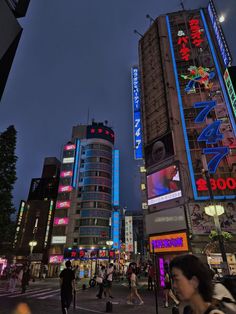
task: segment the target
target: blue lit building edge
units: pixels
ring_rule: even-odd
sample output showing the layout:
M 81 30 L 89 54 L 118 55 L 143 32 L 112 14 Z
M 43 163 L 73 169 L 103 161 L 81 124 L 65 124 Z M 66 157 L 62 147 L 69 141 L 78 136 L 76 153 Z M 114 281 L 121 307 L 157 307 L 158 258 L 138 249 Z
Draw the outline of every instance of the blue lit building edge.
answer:
M 173 64 L 175 79 L 177 92 L 181 118 L 182 122 L 182 126 L 184 135 L 184 139 L 186 148 L 187 157 L 189 168 L 192 185 L 194 198 L 196 200 L 208 200 L 211 198 L 208 196 L 201 196 L 203 197 L 198 196 L 195 181 L 194 172 L 192 164 L 190 151 L 188 139 L 187 135 L 186 126 L 184 115 L 182 99 L 181 95 L 177 69 L 175 57 L 171 32 L 169 18 L 170 17 L 166 16 L 166 20 L 169 40 L 170 44 L 171 53 Z M 213 45 L 210 39 L 209 31 L 208 30 L 203 12 L 201 11 L 201 15 L 206 32 L 210 47 L 212 53 L 219 77 L 221 86 L 224 94 L 227 107 L 229 110 L 229 105 L 228 100 L 225 89 L 223 84 L 222 77 L 220 72 L 219 67 L 214 50 Z M 227 199 L 232 199 L 236 198 L 232 195 L 233 196 L 214 196 L 214 199 L 218 200 Z M 230 117 L 232 117 L 232 113 L 230 109 Z

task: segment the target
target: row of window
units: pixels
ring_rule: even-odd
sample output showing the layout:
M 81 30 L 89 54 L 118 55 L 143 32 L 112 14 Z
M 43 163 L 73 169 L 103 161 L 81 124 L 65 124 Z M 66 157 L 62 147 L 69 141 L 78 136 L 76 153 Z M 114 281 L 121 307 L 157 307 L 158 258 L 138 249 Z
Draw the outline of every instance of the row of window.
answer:
M 111 173 L 109 173 L 102 171 L 84 171 L 86 172 L 81 172 L 80 174 L 80 178 L 87 177 L 95 177 L 93 176 L 103 177 L 111 179 L 112 177 Z
M 86 192 L 102 192 L 106 193 L 111 194 L 111 188 L 103 186 L 92 185 L 88 186 L 79 187 L 78 192 L 78 198 L 80 194 L 81 196 L 81 193 Z
M 109 146 L 103 144 L 99 144 L 97 143 L 95 144 L 89 144 L 84 147 L 86 150 L 89 149 L 96 149 L 103 150 L 111 152 L 112 150 L 113 149 Z
M 90 201 L 86 202 L 83 202 L 77 203 L 77 207 L 80 208 L 96 208 L 107 209 L 112 210 L 112 208 L 111 204 L 110 204 L 103 202 Z

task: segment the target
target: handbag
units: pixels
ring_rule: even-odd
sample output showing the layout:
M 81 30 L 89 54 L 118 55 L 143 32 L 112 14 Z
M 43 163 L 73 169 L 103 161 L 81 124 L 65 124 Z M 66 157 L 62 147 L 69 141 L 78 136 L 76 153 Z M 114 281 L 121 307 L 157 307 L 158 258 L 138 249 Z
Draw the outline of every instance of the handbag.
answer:
M 103 279 L 100 277 L 96 277 L 96 282 L 99 284 L 103 283 Z

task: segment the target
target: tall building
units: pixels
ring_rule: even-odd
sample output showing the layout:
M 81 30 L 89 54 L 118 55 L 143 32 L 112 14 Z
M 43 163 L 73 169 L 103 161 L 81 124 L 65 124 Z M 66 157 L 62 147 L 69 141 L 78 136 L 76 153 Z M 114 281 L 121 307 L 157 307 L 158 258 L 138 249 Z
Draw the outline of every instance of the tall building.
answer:
M 51 240 L 52 229 L 58 188 L 60 169 L 60 163 L 58 159 L 54 157 L 49 157 L 44 160 L 43 170 L 41 178 L 36 178 L 32 179 L 27 201 L 21 201 L 21 202 L 18 214 L 16 229 L 14 244 L 16 259 L 17 262 L 24 263 L 30 260 L 33 274 L 38 277 L 43 264 L 48 264 L 48 257 Z M 35 242 L 36 245 L 32 248 L 30 242 Z
M 7 80 L 14 58 L 23 29 L 18 22 L 17 18 L 24 17 L 26 13 L 30 0 L 0 0 L 0 21 L 1 25 L 0 30 L 0 99 L 1 99 Z
M 52 240 L 49 272 L 52 276 L 58 271 L 58 267 L 62 264 L 64 258 L 73 258 L 80 267 L 87 270 L 90 258 L 98 258 L 101 252 L 98 251 L 106 246 L 106 241 L 111 240 L 111 214 L 113 209 L 119 206 L 119 151 L 114 149 L 114 133 L 112 129 L 102 123 L 93 122 L 91 125 L 80 125 L 73 127 L 71 141 L 64 145 L 58 197 L 57 199 Z
M 205 214 L 204 209 L 209 203 L 210 197 L 206 178 L 202 172 L 203 166 L 207 164 L 215 204 L 222 204 L 226 212 L 219 217 L 222 230 L 233 233 L 231 248 L 227 248 L 227 253 L 233 253 L 236 248 L 235 238 L 236 228 L 236 182 L 235 178 L 236 146 L 235 134 L 236 128 L 232 105 L 223 78 L 224 73 L 232 64 L 232 59 L 223 32 L 221 28 L 213 1 L 209 1 L 208 8 L 195 10 L 184 10 L 160 16 L 153 23 L 139 42 L 139 67 L 141 82 L 141 104 L 143 139 L 143 147 L 147 179 L 146 191 L 148 207 L 148 213 L 146 217 L 146 228 L 150 241 L 150 250 L 154 249 L 159 256 L 159 265 L 162 270 L 164 261 L 169 260 L 178 253 L 190 251 L 201 256 L 203 252 L 208 254 L 208 261 L 220 267 L 221 263 L 219 248 L 214 249 L 209 243 L 209 233 L 215 228 L 213 218 Z M 228 261 L 232 269 L 236 269 L 235 258 L 233 254 L 228 254 Z M 206 164 L 202 163 L 206 158 Z

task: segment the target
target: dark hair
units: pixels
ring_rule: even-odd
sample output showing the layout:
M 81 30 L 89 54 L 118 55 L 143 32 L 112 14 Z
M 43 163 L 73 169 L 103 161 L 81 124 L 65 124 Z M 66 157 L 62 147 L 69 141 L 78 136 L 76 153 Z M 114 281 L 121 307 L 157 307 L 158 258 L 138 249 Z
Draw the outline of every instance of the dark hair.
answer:
M 198 290 L 200 295 L 201 295 L 205 302 L 211 302 L 213 293 L 213 287 L 212 282 L 211 275 L 209 270 L 201 260 L 197 257 L 193 255 L 189 254 L 185 255 L 181 255 L 176 257 L 171 261 L 170 266 L 170 268 L 171 272 L 173 268 L 177 268 L 181 270 L 184 276 L 189 280 L 194 276 L 198 279 L 199 283 Z
M 66 261 L 65 265 L 67 268 L 71 267 L 71 263 L 68 259 L 68 261 Z

